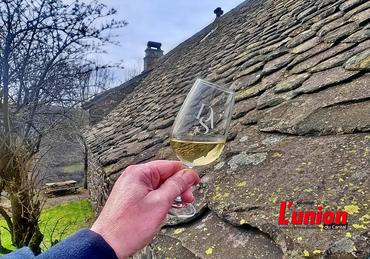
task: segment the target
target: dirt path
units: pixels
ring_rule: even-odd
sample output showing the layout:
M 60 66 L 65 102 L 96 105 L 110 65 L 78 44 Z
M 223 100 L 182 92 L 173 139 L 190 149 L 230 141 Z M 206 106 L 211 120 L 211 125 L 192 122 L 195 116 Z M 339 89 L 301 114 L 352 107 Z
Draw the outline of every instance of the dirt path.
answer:
M 73 201 L 78 201 L 84 199 L 89 198 L 89 194 L 87 190 L 81 189 L 79 189 L 77 194 L 66 194 L 64 195 L 47 197 L 46 202 L 44 206 L 44 208 L 48 208 L 68 202 Z M 10 201 L 4 197 L 1 197 L 0 201 L 0 205 L 7 210 L 11 209 L 10 208 Z M 0 218 L 2 218 L 1 215 Z
M 87 190 L 82 189 L 81 188 L 77 194 L 70 194 L 59 196 L 48 197 L 44 206 L 44 208 L 54 207 L 54 206 L 62 204 L 67 202 L 74 201 L 78 201 L 84 199 L 89 198 L 89 194 Z

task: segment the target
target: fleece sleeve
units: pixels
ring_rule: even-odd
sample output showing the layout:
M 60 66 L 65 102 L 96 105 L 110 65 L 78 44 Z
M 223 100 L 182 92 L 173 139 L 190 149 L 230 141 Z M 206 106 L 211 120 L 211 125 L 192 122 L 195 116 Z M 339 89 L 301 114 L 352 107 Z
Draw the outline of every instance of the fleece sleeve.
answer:
M 3 257 L 5 259 L 15 259 L 22 258 L 29 259 L 27 258 L 54 259 L 87 259 L 85 258 L 94 259 L 100 258 L 111 259 L 118 259 L 114 251 L 104 239 L 98 234 L 88 229 L 82 229 L 75 234 L 65 240 L 60 242 L 52 247 L 48 250 L 41 254 L 35 257 L 29 248 L 22 248 L 15 251 Z

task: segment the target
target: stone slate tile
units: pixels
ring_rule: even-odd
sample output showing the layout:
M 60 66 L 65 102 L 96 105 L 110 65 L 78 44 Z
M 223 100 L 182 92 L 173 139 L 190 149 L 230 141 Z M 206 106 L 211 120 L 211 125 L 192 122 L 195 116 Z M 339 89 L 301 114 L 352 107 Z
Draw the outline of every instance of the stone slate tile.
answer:
M 315 133 L 324 135 L 349 133 L 358 132 L 366 132 L 370 131 L 370 101 L 362 101 L 364 102 L 349 103 L 345 103 L 321 108 L 317 110 L 309 116 L 297 126 L 297 131 L 301 134 L 310 134 Z
M 241 67 L 242 69 L 247 68 L 256 64 L 264 61 L 265 60 L 264 56 L 260 55 L 258 55 L 252 58 L 247 60 L 243 60 L 244 63 L 235 64 L 233 65 L 238 65 L 242 64 Z
M 187 259 L 191 258 L 198 259 L 202 258 L 197 256 L 188 249 L 183 246 L 178 240 L 169 236 L 163 234 L 159 234 L 153 241 L 151 244 L 152 248 L 150 248 L 151 252 L 147 252 L 148 247 L 145 251 L 142 251 L 138 257 L 132 259 L 155 258 L 172 258 L 175 254 L 177 259 Z
M 301 86 L 303 82 L 307 80 L 311 75 L 310 73 L 301 73 L 303 74 L 298 74 L 292 75 L 288 77 L 283 79 L 273 88 L 274 93 L 288 92 L 287 91 L 293 90 Z
M 353 71 L 359 70 L 366 71 L 370 71 L 370 50 L 368 49 L 354 56 L 347 61 L 344 65 L 345 69 Z
M 316 5 L 317 5 L 319 10 L 329 5 L 333 5 L 334 4 L 335 6 L 339 6 L 341 2 L 343 2 L 346 0 L 341 1 L 333 0 L 320 0 L 322 1 L 318 0 L 320 1 L 316 1 Z
M 232 118 L 234 120 L 238 119 L 246 115 L 247 113 L 255 108 L 256 108 L 257 102 L 257 98 L 251 98 L 247 100 L 244 100 L 246 101 L 236 103 L 234 108 L 234 112 Z
M 237 92 L 236 93 L 236 99 L 235 97 L 236 102 L 237 102 L 253 97 L 258 95 L 265 91 L 267 88 L 267 86 L 261 83 L 257 83 L 259 84 L 253 86 L 249 88 L 244 89 Z
M 266 75 L 276 71 L 290 63 L 294 58 L 294 55 L 290 54 L 286 54 L 282 56 L 266 63 L 262 71 L 262 74 Z
M 174 118 L 169 118 L 169 119 L 162 121 L 164 120 L 159 120 L 155 122 L 150 124 L 148 128 L 149 131 L 159 129 L 164 129 L 169 127 L 172 126 L 173 122 L 174 122 Z
M 310 72 L 317 72 L 330 69 L 336 67 L 343 65 L 349 58 L 353 56 L 353 52 L 346 51 L 346 52 L 340 54 L 322 62 L 317 65 L 313 67 L 308 70 Z
M 370 2 L 366 1 L 366 2 L 359 6 L 351 10 L 346 12 L 343 17 L 346 20 L 350 19 L 352 16 L 369 8 L 370 8 Z
M 251 66 L 247 67 L 238 73 L 235 77 L 235 78 L 239 78 L 243 76 L 247 75 L 260 70 L 262 69 L 265 63 L 266 62 L 263 61 L 259 62 Z
M 317 9 L 317 7 L 315 6 L 313 6 L 309 8 L 297 15 L 297 20 L 301 20 L 306 17 L 309 16 L 309 15 L 314 13 Z
M 324 41 L 328 43 L 335 43 L 345 38 L 350 35 L 355 31 L 358 29 L 358 25 L 355 23 L 350 23 L 345 25 L 344 25 L 326 34 L 323 38 Z
M 367 201 L 370 194 L 368 188 L 370 178 L 366 177 L 366 169 L 369 165 L 368 152 L 369 134 L 361 134 L 320 137 L 304 137 L 290 136 L 283 138 L 274 134 L 262 134 L 251 127 L 243 131 L 243 136 L 248 136 L 247 146 L 262 147 L 254 151 L 247 148 L 235 154 L 231 152 L 225 163 L 217 166 L 213 172 L 214 180 L 210 184 L 208 197 L 210 209 L 227 221 L 237 225 L 249 224 L 258 228 L 269 234 L 275 242 L 279 244 L 287 258 L 303 257 L 304 255 L 323 254 L 339 241 L 346 237 L 348 231 L 353 237 L 367 232 L 357 226 L 368 209 Z M 349 214 L 350 221 L 348 230 L 339 230 L 335 232 L 322 230 L 318 227 L 309 228 L 293 227 L 282 227 L 277 224 L 280 202 L 286 200 L 292 200 L 294 208 L 300 207 L 304 210 L 316 211 L 319 204 L 323 204 L 325 209 L 337 211 L 339 207 L 343 209 L 349 207 L 354 203 L 359 212 Z M 274 144 L 262 149 L 263 142 L 268 139 L 275 139 Z M 359 179 L 352 186 L 349 182 L 353 175 L 359 175 Z M 236 146 L 244 145 L 238 137 L 234 142 L 239 142 Z M 343 258 L 334 252 L 335 258 Z M 362 245 L 366 245 L 366 241 L 362 240 Z M 294 256 L 293 250 L 299 253 Z M 248 170 L 248 174 L 243 173 Z
M 340 5 L 339 9 L 343 11 L 349 11 L 347 10 L 352 9 L 357 6 L 366 2 L 366 0 L 349 0 L 347 1 L 341 5 Z
M 359 43 L 370 38 L 370 29 L 365 29 L 358 31 L 354 33 L 345 39 L 344 38 L 343 42 L 348 43 Z
M 311 49 L 307 50 L 306 52 L 302 53 L 299 55 L 297 55 L 291 63 L 287 65 L 287 69 L 290 69 L 299 63 L 306 60 L 307 59 L 328 49 L 333 45 L 331 44 L 325 43 L 321 43 Z
M 329 69 L 335 67 L 343 65 L 347 60 L 359 53 L 369 48 L 370 46 L 370 40 L 369 40 L 362 43 L 357 46 L 350 49 L 344 52 L 324 61 L 313 67 L 308 70 L 311 72 L 317 72 Z
M 261 79 L 261 71 L 257 71 L 257 72 L 252 74 L 241 77 L 242 78 L 234 77 L 234 81 L 235 80 L 232 84 L 230 88 L 231 89 L 235 91 L 237 91 L 248 87 L 251 86 L 256 83 Z
M 331 69 L 330 69 L 312 74 L 312 76 L 303 83 L 302 86 L 294 90 L 297 94 L 311 93 L 312 92 L 318 91 L 326 87 L 337 84 L 341 82 L 349 79 L 353 77 L 359 73 L 356 71 L 348 71 L 341 67 L 336 67 Z
M 323 27 L 331 22 L 336 21 L 338 19 L 342 18 L 344 14 L 343 12 L 338 12 L 331 15 L 329 16 L 324 19 L 317 22 L 312 25 L 311 28 L 312 30 L 317 31 L 321 30 Z M 325 31 L 330 31 L 329 28 L 325 28 Z
M 340 86 L 333 86 L 327 89 L 313 94 L 300 96 L 266 112 L 259 122 L 259 129 L 263 131 L 270 131 L 293 134 L 304 134 L 304 132 L 298 132 L 298 125 L 303 122 L 306 118 L 319 109 L 326 107 L 333 106 L 340 103 L 345 103 L 356 102 L 360 100 L 368 99 L 370 96 L 370 89 L 368 86 L 370 82 L 370 74 L 356 79 L 351 82 L 339 85 Z M 362 123 L 367 124 L 364 120 Z M 313 124 L 312 127 L 316 127 Z
M 272 73 L 268 75 L 266 75 L 262 78 L 261 83 L 264 85 L 266 85 L 266 88 L 269 89 L 275 86 L 280 80 L 280 79 L 286 75 L 286 69 L 284 68 L 281 69 Z
M 304 52 L 318 45 L 321 41 L 322 40 L 318 37 L 315 37 L 295 47 L 290 51 L 295 54 L 299 54 Z
M 315 23 L 326 18 L 331 15 L 338 11 L 338 9 L 339 1 L 335 1 L 333 2 L 328 4 L 325 8 L 318 6 L 318 10 L 321 11 L 318 15 L 314 21 Z
M 329 58 L 342 52 L 348 49 L 354 45 L 353 43 L 344 43 L 336 46 L 328 50 L 318 54 L 318 55 L 313 56 L 294 66 L 290 71 L 291 74 L 295 74 L 305 72 L 310 68 Z
M 348 22 L 341 17 L 329 23 L 327 23 L 322 27 L 321 28 L 317 33 L 317 34 L 319 37 L 323 37 L 327 34 L 340 27 L 346 24 Z
M 289 48 L 293 48 L 312 38 L 316 35 L 316 32 L 312 30 L 308 30 L 301 33 L 289 41 L 286 45 Z
M 181 244 L 183 246 L 194 253 L 196 257 L 205 258 L 239 258 L 241 254 L 244 258 L 272 258 L 270 259 L 284 258 L 280 248 L 268 237 L 258 230 L 245 227 L 236 228 L 220 219 L 220 218 L 212 212 L 208 214 L 201 220 L 192 224 L 188 227 L 168 228 L 162 230 L 161 234 L 178 240 Z M 199 238 L 194 238 L 195 235 Z
M 360 25 L 363 25 L 369 22 L 370 20 L 370 9 L 367 9 L 363 11 L 354 15 L 349 19 L 354 22 Z
M 292 91 L 281 93 L 277 93 L 277 94 L 272 90 L 274 89 L 269 89 L 271 90 L 266 91 L 258 98 L 257 105 L 257 109 L 260 110 L 270 107 L 273 107 L 278 105 L 288 100 L 292 99 L 298 95 L 299 94 L 293 91 Z

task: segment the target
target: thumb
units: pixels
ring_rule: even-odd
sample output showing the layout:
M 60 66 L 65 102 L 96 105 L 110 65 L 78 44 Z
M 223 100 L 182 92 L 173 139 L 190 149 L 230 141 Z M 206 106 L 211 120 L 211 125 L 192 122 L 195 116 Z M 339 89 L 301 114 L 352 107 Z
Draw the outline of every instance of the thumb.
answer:
M 166 199 L 171 203 L 172 203 L 177 196 L 179 196 L 193 185 L 198 184 L 200 180 L 199 176 L 198 175 L 194 170 L 188 169 L 184 169 L 179 171 L 172 176 L 167 179 L 166 180 L 156 191 L 160 196 Z

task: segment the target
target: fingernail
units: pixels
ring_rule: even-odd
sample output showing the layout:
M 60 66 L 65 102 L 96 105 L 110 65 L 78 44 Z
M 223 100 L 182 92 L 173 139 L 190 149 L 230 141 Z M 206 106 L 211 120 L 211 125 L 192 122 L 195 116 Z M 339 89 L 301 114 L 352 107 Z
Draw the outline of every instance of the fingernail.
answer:
M 186 183 L 190 185 L 194 184 L 195 180 L 194 174 L 193 174 L 191 170 L 184 170 L 184 172 L 182 176 L 183 179 Z

